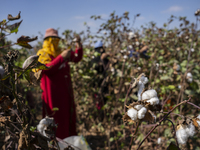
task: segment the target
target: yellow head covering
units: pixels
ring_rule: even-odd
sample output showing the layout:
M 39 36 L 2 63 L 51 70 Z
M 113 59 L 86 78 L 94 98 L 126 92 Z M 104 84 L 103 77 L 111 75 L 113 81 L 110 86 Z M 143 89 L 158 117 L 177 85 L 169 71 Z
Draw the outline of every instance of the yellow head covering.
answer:
M 38 61 L 41 63 L 46 64 L 50 62 L 51 62 L 51 60 L 50 56 L 53 56 L 54 58 L 58 56 L 61 52 L 62 51 L 58 48 L 59 40 L 61 39 L 53 37 L 49 37 L 45 39 L 43 43 L 43 48 L 38 51 L 37 54 L 38 55 L 40 55 Z

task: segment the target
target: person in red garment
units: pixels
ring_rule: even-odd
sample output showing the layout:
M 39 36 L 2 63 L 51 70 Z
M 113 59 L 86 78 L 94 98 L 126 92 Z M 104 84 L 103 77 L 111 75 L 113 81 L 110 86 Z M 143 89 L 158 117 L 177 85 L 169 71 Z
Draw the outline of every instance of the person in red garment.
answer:
M 56 132 L 56 137 L 63 139 L 73 135 L 77 135 L 76 130 L 76 115 L 74 99 L 73 92 L 72 84 L 70 74 L 70 67 L 68 62 L 72 61 L 77 63 L 81 60 L 83 55 L 83 51 L 81 41 L 79 36 L 77 36 L 76 41 L 76 51 L 66 50 L 62 52 L 58 49 L 58 45 L 60 38 L 58 35 L 58 31 L 52 28 L 46 30 L 43 44 L 43 48 L 38 51 L 36 55 L 39 55 L 39 61 L 47 66 L 50 66 L 50 69 L 42 71 L 41 76 L 41 88 L 43 91 L 42 95 L 43 105 L 43 117 L 47 116 L 51 116 L 52 114 L 55 121 L 58 125 Z M 52 109 L 56 107 L 60 109 L 53 114 Z

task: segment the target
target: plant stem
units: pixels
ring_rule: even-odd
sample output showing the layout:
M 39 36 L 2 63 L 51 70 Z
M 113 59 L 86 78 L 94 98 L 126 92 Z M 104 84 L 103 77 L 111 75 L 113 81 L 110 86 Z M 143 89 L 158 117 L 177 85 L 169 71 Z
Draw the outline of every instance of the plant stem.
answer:
M 139 145 L 137 149 L 138 150 L 142 144 L 145 140 L 146 138 L 147 140 L 147 138 L 154 130 L 155 129 L 162 123 L 160 122 L 162 122 L 167 119 L 168 115 L 176 108 L 181 105 L 190 101 L 191 98 L 189 98 L 189 99 L 182 102 L 178 104 L 172 109 L 158 122 L 149 132 L 142 141 Z

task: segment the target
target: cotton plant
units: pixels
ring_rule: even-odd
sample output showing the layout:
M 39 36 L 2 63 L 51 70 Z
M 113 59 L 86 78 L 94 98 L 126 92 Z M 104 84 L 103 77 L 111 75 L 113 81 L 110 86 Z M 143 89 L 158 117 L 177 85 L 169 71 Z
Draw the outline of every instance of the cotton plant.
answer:
M 175 63 L 173 65 L 174 74 L 179 74 L 179 72 L 181 68 L 179 64 Z
M 195 132 L 195 127 L 192 122 L 191 123 L 187 125 L 181 124 L 177 126 L 177 130 L 176 133 L 177 140 L 179 144 L 186 144 L 187 141 L 189 137 L 193 137 L 195 135 L 196 131 Z
M 159 104 L 159 100 L 157 96 L 157 92 L 153 89 L 148 90 L 143 93 L 142 93 L 145 87 L 145 84 L 148 83 L 148 78 L 143 75 L 142 75 L 139 80 L 138 83 L 138 101 L 145 101 L 151 104 L 151 105 L 155 105 Z
M 148 82 L 148 78 L 143 74 L 141 74 L 136 80 L 134 84 L 137 85 L 138 89 L 138 93 L 137 95 L 138 97 L 138 101 L 136 102 L 134 102 L 128 106 L 126 106 L 128 109 L 125 115 L 124 114 L 123 119 L 126 123 L 126 121 L 135 123 L 136 122 L 140 120 L 145 121 L 154 122 L 156 117 L 152 111 L 157 110 L 152 107 L 156 107 L 156 105 L 159 105 L 159 100 L 157 96 L 157 92 L 153 89 L 145 91 L 144 92 L 145 87 L 145 83 L 146 85 Z

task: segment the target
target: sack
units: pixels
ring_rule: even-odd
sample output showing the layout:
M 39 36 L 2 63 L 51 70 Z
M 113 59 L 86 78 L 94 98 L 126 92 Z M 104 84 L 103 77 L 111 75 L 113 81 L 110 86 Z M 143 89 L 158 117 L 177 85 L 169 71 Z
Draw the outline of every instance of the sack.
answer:
M 58 142 L 58 144 L 60 148 L 60 150 L 63 150 L 68 147 L 66 146 L 69 145 L 75 149 L 76 150 L 92 150 L 88 144 L 85 138 L 81 135 L 82 136 L 71 136 L 64 139 L 62 140 L 67 143 L 65 144 L 61 143 L 63 142 Z

